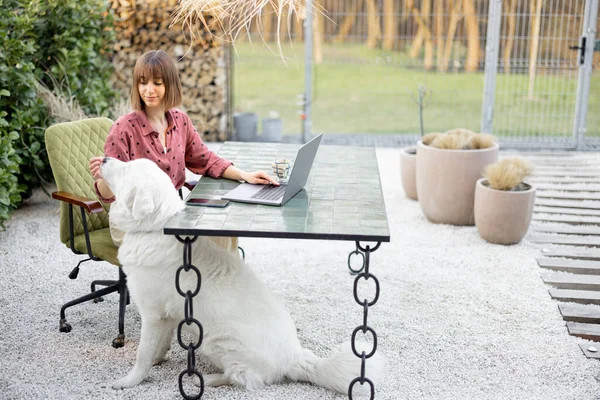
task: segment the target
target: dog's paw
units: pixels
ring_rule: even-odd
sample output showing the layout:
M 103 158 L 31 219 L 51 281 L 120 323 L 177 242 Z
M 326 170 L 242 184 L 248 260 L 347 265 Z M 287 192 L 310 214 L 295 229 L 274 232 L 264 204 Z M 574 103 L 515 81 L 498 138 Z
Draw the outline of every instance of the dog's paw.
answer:
M 164 363 L 170 359 L 166 356 L 159 359 L 158 358 L 154 360 L 153 361 L 152 365 L 155 366 L 159 365 L 163 363 Z
M 193 384 L 198 387 L 202 386 L 201 385 L 199 376 L 193 375 L 192 380 Z M 206 380 L 204 380 L 205 387 L 206 386 L 211 386 L 206 384 Z
M 140 383 L 142 379 L 135 379 L 128 376 L 125 377 L 113 383 L 112 388 L 116 390 L 124 389 L 133 387 Z
M 224 377 L 224 374 L 220 374 L 216 373 L 217 374 L 207 374 L 203 376 L 204 384 L 209 387 L 214 387 L 232 384 L 229 380 Z M 198 377 L 194 375 L 194 384 L 200 387 L 200 381 Z

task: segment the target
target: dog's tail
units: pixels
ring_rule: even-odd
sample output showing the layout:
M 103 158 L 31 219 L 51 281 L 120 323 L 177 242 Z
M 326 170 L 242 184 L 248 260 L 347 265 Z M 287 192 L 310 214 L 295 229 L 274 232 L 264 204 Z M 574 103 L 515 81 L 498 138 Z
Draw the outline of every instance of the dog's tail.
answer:
M 338 347 L 330 357 L 322 359 L 313 354 L 310 350 L 302 349 L 298 362 L 286 376 L 290 379 L 296 381 L 305 381 L 346 394 L 349 388 L 350 383 L 361 374 L 361 359 L 354 354 L 349 341 Z M 375 386 L 380 382 L 383 368 L 383 361 L 380 354 L 376 353 L 365 362 L 365 377 L 372 381 Z M 352 395 L 362 395 L 370 393 L 370 385 L 365 381 L 363 385 L 358 381 L 353 387 Z M 372 347 L 364 343 L 357 342 L 356 349 L 360 354 L 363 350 L 368 353 Z

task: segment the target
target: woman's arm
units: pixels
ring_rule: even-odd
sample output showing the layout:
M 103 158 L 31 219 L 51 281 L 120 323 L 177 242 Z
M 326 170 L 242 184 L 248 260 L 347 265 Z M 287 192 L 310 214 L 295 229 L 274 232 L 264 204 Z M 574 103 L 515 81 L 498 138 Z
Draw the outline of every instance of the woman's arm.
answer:
M 114 197 L 114 194 L 104 179 L 100 179 L 96 181 L 96 186 L 98 190 L 98 193 L 106 200 L 108 200 Z
M 96 180 L 95 185 L 96 191 L 102 201 L 109 202 L 114 196 L 114 194 L 104 179 L 103 179 L 100 167 L 102 163 L 103 157 L 94 157 L 89 160 L 89 168 L 93 177 Z
M 247 172 L 238 168 L 231 164 L 223 173 L 222 177 L 233 180 L 242 180 L 254 184 L 270 184 L 279 185 L 279 183 L 273 178 L 268 175 L 263 171 Z
M 130 125 L 122 123 L 127 116 L 121 117 L 112 125 L 104 146 L 104 155 L 110 157 L 118 158 L 122 161 L 128 161 L 130 152 L 127 130 Z M 100 167 L 104 156 L 96 156 L 89 159 L 89 169 L 95 181 L 94 185 L 94 189 L 99 198 L 102 202 L 109 203 L 114 201 L 114 194 L 107 183 L 103 178 Z
M 184 124 L 185 144 L 185 165 L 191 171 L 197 174 L 210 176 L 214 178 L 224 178 L 234 180 L 242 180 L 254 184 L 269 184 L 280 185 L 277 181 L 262 171 L 251 172 L 247 172 L 236 167 L 229 161 L 220 157 L 213 152 L 209 150 L 202 140 L 199 134 L 186 114 L 176 109 L 175 113 L 186 121 Z

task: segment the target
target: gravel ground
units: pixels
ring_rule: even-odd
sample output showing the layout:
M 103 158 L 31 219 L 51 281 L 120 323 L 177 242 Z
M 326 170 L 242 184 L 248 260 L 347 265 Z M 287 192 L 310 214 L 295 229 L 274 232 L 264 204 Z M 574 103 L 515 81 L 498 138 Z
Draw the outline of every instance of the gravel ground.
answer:
M 557 308 L 540 276 L 541 271 L 534 260 L 541 248 L 525 240 L 517 245 L 508 247 L 489 244 L 479 237 L 475 227 L 459 227 L 430 224 L 423 216 L 418 204 L 405 198 L 400 182 L 398 148 L 378 148 L 378 157 L 392 239 L 372 255 L 372 271 L 381 282 L 381 298 L 369 311 L 369 320 L 379 337 L 378 351 L 387 359 L 386 378 L 376 391 L 376 399 L 538 399 L 583 400 L 599 398 L 598 361 L 586 359 L 578 345 L 578 339 L 569 336 Z M 76 281 L 66 277 L 79 258 L 58 242 L 58 205 L 39 190 L 16 212 L 6 231 L 0 232 L 0 305 L 2 309 L 0 351 L 0 399 L 178 399 L 177 376 L 187 362 L 184 353 L 175 340 L 166 362 L 152 369 L 150 377 L 136 388 L 115 392 L 109 385 L 129 371 L 134 362 L 139 338 L 140 318 L 134 304 L 128 307 L 126 317 L 126 345 L 114 350 L 110 344 L 117 331 L 117 296 L 109 296 L 104 303 L 80 305 L 68 310 L 67 317 L 74 329 L 68 334 L 58 332 L 59 309 L 63 303 L 87 292 L 92 279 L 110 279 L 117 276 L 116 268 L 105 263 L 84 264 Z M 348 340 L 353 329 L 362 323 L 362 310 L 352 298 L 353 277 L 348 274 L 346 261 L 354 243 L 340 242 L 256 239 L 242 239 L 248 263 L 286 303 L 297 325 L 302 343 L 322 357 L 339 343 Z M 203 399 L 339 399 L 348 398 L 308 384 L 287 383 L 252 392 L 233 387 L 207 388 Z M 199 358 L 201 371 L 211 369 Z

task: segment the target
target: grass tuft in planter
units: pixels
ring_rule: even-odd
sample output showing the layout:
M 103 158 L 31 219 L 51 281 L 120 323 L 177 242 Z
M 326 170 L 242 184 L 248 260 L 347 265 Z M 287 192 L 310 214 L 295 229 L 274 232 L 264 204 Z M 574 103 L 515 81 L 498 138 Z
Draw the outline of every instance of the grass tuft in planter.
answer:
M 535 188 L 523 181 L 533 171 L 533 164 L 521 158 L 507 158 L 490 165 L 485 170 L 483 176 L 477 183 L 475 194 L 475 222 L 480 235 L 488 242 L 507 245 L 518 243 L 528 231 L 532 216 L 535 199 Z
M 533 172 L 533 166 L 529 161 L 516 157 L 503 159 L 487 167 L 483 174 L 485 179 L 484 184 L 485 185 L 497 190 L 519 191 L 526 190 L 531 187 L 522 181 Z

